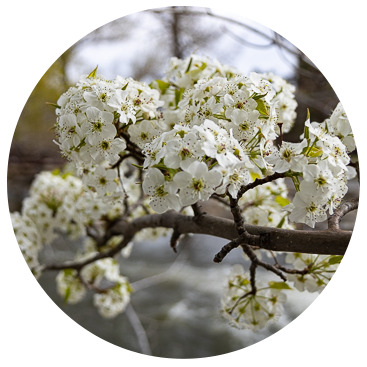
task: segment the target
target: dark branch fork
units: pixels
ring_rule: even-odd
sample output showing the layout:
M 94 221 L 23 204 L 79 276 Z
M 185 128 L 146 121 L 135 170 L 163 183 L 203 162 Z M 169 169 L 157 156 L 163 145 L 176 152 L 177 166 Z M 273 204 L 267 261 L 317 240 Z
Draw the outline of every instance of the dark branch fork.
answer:
M 259 259 L 252 248 L 252 246 L 260 247 L 260 235 L 250 234 L 246 229 L 239 205 L 238 204 L 239 199 L 246 190 L 247 187 L 242 187 L 240 191 L 241 194 L 236 198 L 230 197 L 230 208 L 234 219 L 236 230 L 239 236 L 237 240 L 244 252 L 249 258 L 251 262 L 250 271 L 250 277 L 251 291 L 240 297 L 243 298 L 250 294 L 255 295 L 257 291 L 255 275 L 256 275 L 256 269 L 259 265 L 267 270 L 272 272 L 279 276 L 283 281 L 287 280 L 282 271 L 278 268 L 270 264 L 264 262 Z M 255 180 L 254 184 L 257 182 Z
M 287 269 L 276 262 L 274 265 L 259 260 L 252 247 L 257 247 L 261 248 L 261 235 L 251 234 L 247 231 L 238 203 L 243 194 L 249 190 L 257 186 L 286 176 L 284 175 L 286 174 L 276 173 L 261 179 L 256 179 L 253 183 L 241 187 L 237 198 L 233 198 L 228 194 L 230 201 L 230 207 L 233 217 L 237 233 L 238 233 L 239 237 L 229 243 L 215 256 L 214 261 L 217 262 L 221 262 L 226 255 L 233 249 L 239 246 L 241 246 L 244 252 L 249 258 L 251 262 L 250 273 L 251 291 L 244 295 L 242 298 L 251 294 L 255 295 L 256 293 L 255 276 L 257 267 L 260 266 L 267 270 L 272 272 L 280 277 L 285 282 L 287 279 L 284 273 L 303 274 L 307 274 L 311 268 L 311 265 L 302 270 Z M 351 211 L 358 208 L 358 199 L 356 199 L 342 204 L 329 219 L 328 223 L 329 227 L 329 231 L 339 231 L 339 223 L 342 217 Z

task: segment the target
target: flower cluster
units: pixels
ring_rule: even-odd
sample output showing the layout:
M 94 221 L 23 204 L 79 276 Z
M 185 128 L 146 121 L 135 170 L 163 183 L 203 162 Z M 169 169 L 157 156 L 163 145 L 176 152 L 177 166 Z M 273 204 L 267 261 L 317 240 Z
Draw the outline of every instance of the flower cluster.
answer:
M 123 312 L 130 301 L 130 295 L 132 289 L 126 277 L 120 275 L 120 271 L 118 262 L 112 258 L 106 258 L 96 261 L 84 267 L 80 273 L 73 269 L 65 269 L 59 272 L 56 279 L 58 293 L 63 297 L 65 303 L 75 304 L 81 301 L 89 288 L 95 291 L 93 298 L 94 304 L 102 316 L 108 318 L 112 318 Z M 85 241 L 83 254 L 76 256 L 79 260 L 88 258 L 98 253 L 97 245 L 89 238 Z
M 86 235 L 86 227 L 97 210 L 91 210 L 92 206 L 87 204 L 91 202 L 91 198 L 83 189 L 83 185 L 81 180 L 73 175 L 56 170 L 52 172 L 42 172 L 37 175 L 30 188 L 30 196 L 24 199 L 21 213 L 16 212 L 11 214 L 14 231 L 18 242 L 25 258 L 28 264 L 37 277 L 41 275 L 41 269 L 38 262 L 38 255 L 45 245 L 50 244 L 58 237 L 60 233 L 64 233 L 72 239 L 76 239 Z M 99 211 L 98 202 L 93 203 L 98 207 L 98 216 L 102 215 L 104 211 Z
M 187 89 L 192 88 L 200 79 L 209 79 L 218 76 L 229 78 L 242 73 L 231 66 L 221 64 L 218 60 L 212 59 L 206 56 L 192 54 L 192 55 L 183 60 L 176 57 L 172 57 L 169 62 L 169 65 L 166 71 L 166 78 L 163 79 L 164 82 L 174 85 L 180 88 Z
M 293 174 L 293 180 L 297 191 L 292 203 L 285 208 L 291 212 L 289 219 L 295 222 L 305 223 L 313 228 L 316 222 L 321 222 L 327 219 L 327 211 L 332 214 L 348 191 L 347 180 L 356 176 L 355 168 L 348 166 L 350 159 L 348 147 L 344 143 L 345 139 L 350 149 L 355 149 L 354 140 L 348 120 L 341 104 L 339 104 L 331 117 L 320 124 L 315 122 L 311 123 L 309 118 L 305 124 L 305 131 L 302 142 L 298 144 L 284 142 L 281 148 L 272 152 L 266 159 L 274 165 L 274 170 L 280 172 L 291 170 Z M 334 134 L 339 130 L 343 130 L 348 135 L 339 137 Z M 299 177 L 303 179 L 300 183 Z
M 267 324 L 277 322 L 281 315 L 284 309 L 283 305 L 286 301 L 286 295 L 283 291 L 291 289 L 286 283 L 280 282 L 269 282 L 267 286 L 258 281 L 256 285 L 257 289 L 256 294 L 251 293 L 251 282 L 248 275 L 246 275 L 242 266 L 237 264 L 232 268 L 222 301 L 222 315 L 234 326 L 241 329 L 245 328 L 254 331 L 264 328 Z
M 173 125 L 172 129 L 158 136 L 144 147 L 143 152 L 146 156 L 144 167 L 149 169 L 143 185 L 145 193 L 152 196 L 151 206 L 160 213 L 171 208 L 177 210 L 180 204 L 184 206 L 193 204 L 200 200 L 208 200 L 213 193 L 223 195 L 228 191 L 232 197 L 236 198 L 240 187 L 250 182 L 250 168 L 265 168 L 264 162 L 259 146 L 265 146 L 268 139 L 273 139 L 277 136 L 275 131 L 277 117 L 274 105 L 269 102 L 275 94 L 270 83 L 258 74 L 252 73 L 250 77 L 236 76 L 229 80 L 219 76 L 208 80 L 202 79 L 184 93 L 177 106 L 183 113 L 183 120 Z M 161 174 L 152 168 L 162 170 Z
M 353 177 L 354 172 L 348 165 L 350 159 L 348 154 L 355 146 L 349 122 L 340 103 L 329 119 L 320 124 L 306 120 L 305 132 L 300 143 L 282 142 L 281 146 L 275 146 L 274 141 L 281 134 L 290 130 L 295 117 L 294 87 L 281 78 L 270 73 L 266 74 L 251 73 L 247 76 L 242 75 L 236 70 L 206 57 L 192 55 L 185 60 L 171 59 L 165 78 L 153 82 L 150 86 L 130 79 L 119 77 L 113 80 L 107 80 L 94 71 L 83 78 L 59 98 L 57 111 L 58 117 L 57 126 L 58 142 L 63 154 L 75 162 L 85 186 L 106 203 L 122 202 L 127 193 L 124 187 L 125 178 L 119 167 L 126 155 L 135 157 L 142 165 L 143 171 L 141 176 L 144 193 L 150 196 L 150 205 L 158 214 L 170 209 L 179 210 L 183 207 L 207 200 L 214 194 L 236 198 L 240 189 L 253 181 L 254 174 L 263 177 L 276 172 L 292 178 L 297 192 L 293 202 L 284 208 L 290 212 L 289 219 L 294 222 L 302 222 L 314 228 L 316 222 L 325 221 L 328 209 L 331 215 L 347 191 L 346 180 Z M 259 209 L 251 208 L 254 213 Z
M 235 198 L 240 187 L 250 181 L 250 168 L 266 169 L 267 165 L 263 157 L 263 152 L 269 141 L 276 138 L 277 102 L 271 102 L 277 95 L 271 83 L 259 74 L 251 73 L 249 77 L 241 76 L 238 71 L 209 58 L 193 55 L 185 60 L 172 59 L 164 80 L 155 81 L 150 87 L 143 83 L 120 77 L 109 81 L 95 71 L 87 76 L 83 76 L 77 84 L 61 96 L 57 103 L 57 142 L 63 154 L 75 163 L 86 187 L 108 203 L 123 199 L 126 194 L 123 185 L 124 178 L 117 167 L 126 154 L 134 155 L 135 148 L 141 148 L 145 157 L 143 166 L 146 170 L 143 182 L 144 192 L 152 197 L 151 207 L 160 213 L 170 209 L 179 210 L 181 206 L 191 205 L 200 200 L 207 200 L 214 192 L 221 195 L 228 191 Z M 287 83 L 274 78 L 279 94 L 287 94 Z M 164 106 L 163 112 L 157 109 Z
M 41 236 L 34 223 L 31 219 L 24 215 L 22 216 L 20 213 L 16 212 L 11 214 L 11 218 L 14 231 L 16 237 L 20 248 L 23 255 L 29 267 L 36 278 L 37 278 L 41 275 L 40 266 L 38 259 L 39 252 L 42 248 Z
M 222 315 L 234 326 L 241 329 L 244 328 L 256 331 L 263 328 L 269 324 L 277 322 L 281 315 L 284 309 L 283 305 L 286 301 L 285 290 L 293 290 L 287 283 L 269 281 L 267 286 L 256 280 L 256 291 L 254 293 L 249 274 L 246 274 L 242 266 L 238 264 L 232 267 L 222 300 Z M 293 266 L 287 277 L 298 291 L 321 292 L 328 283 L 335 272 L 343 256 L 335 255 L 328 256 L 324 255 L 305 254 L 297 253 L 287 253 L 285 261 Z
M 331 256 L 310 254 L 292 253 L 287 253 L 286 262 L 292 264 L 294 269 L 301 270 L 308 268 L 308 272 L 305 274 L 289 274 L 287 277 L 289 281 L 293 282 L 295 288 L 300 291 L 306 290 L 310 292 L 321 292 L 326 286 L 337 269 L 343 256 L 335 255 Z
M 85 295 L 87 290 L 81 281 L 76 270 L 72 269 L 64 269 L 57 274 L 56 280 L 57 290 L 59 295 L 63 297 L 65 303 L 74 304 L 78 303 L 83 299 Z
M 292 128 L 297 115 L 295 111 L 298 105 L 295 99 L 295 87 L 282 78 L 272 73 L 265 73 L 260 76 L 270 81 L 276 93 L 275 94 L 272 100 L 272 102 L 276 104 L 276 111 L 278 115 L 278 120 L 282 127 L 282 131 L 285 133 L 289 132 Z
M 235 197 L 240 186 L 249 182 L 250 176 L 248 168 L 254 167 L 236 139 L 225 130 L 210 120 L 205 120 L 202 125 L 191 128 L 179 125 L 175 125 L 174 129 L 163 134 L 145 147 L 145 153 L 147 157 L 144 163 L 145 167 L 153 166 L 147 172 L 143 185 L 144 192 L 152 197 L 150 204 L 155 211 L 161 213 L 171 208 L 177 210 L 182 206 L 193 205 L 199 200 L 206 201 L 214 192 L 222 194 L 227 190 Z
M 150 121 L 157 120 L 159 113 L 156 109 L 164 104 L 159 99 L 159 93 L 144 83 L 138 82 L 130 78 L 126 79 L 118 76 L 113 81 L 96 74 L 96 68 L 91 74 L 82 77 L 75 87 L 72 87 L 58 99 L 56 112 L 58 116 L 56 126 L 57 142 L 63 155 L 76 164 L 80 174 L 84 175 L 84 183 L 102 196 L 108 197 L 111 201 L 124 195 L 123 190 L 119 181 L 117 169 L 110 168 L 117 163 L 128 147 L 123 136 L 132 128 L 133 141 L 139 145 L 140 141 L 149 140 L 149 133 L 146 137 L 143 131 L 147 125 L 151 125 Z M 139 134 L 139 138 L 134 137 Z
M 292 229 L 294 228 L 288 219 L 288 213 L 283 211 L 283 208 L 290 203 L 288 196 L 289 192 L 284 179 L 278 179 L 278 180 L 264 184 L 246 192 L 239 201 L 239 203 L 243 217 L 246 223 L 254 225 L 273 227 L 277 228 Z

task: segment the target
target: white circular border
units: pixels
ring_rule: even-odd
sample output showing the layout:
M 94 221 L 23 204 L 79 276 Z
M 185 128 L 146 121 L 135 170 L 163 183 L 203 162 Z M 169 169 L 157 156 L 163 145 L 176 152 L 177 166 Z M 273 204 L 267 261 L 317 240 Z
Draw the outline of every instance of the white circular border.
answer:
M 364 45 L 366 33 L 363 6 L 355 1 L 313 1 L 301 2 L 280 0 L 240 1 L 201 1 L 185 4 L 175 1 L 142 1 L 134 3 L 113 0 L 102 2 L 91 0 L 54 2 L 35 0 L 29 1 L 7 2 L 3 7 L 3 20 L 1 26 L 2 43 L 1 78 L 1 154 L 1 213 L 3 237 L 2 246 L 5 250 L 1 257 L 1 333 L 3 337 L 0 359 L 10 365 L 26 364 L 41 366 L 95 366 L 134 363 L 148 363 L 152 366 L 184 365 L 188 361 L 148 357 L 119 348 L 95 336 L 74 322 L 57 307 L 32 277 L 22 257 L 13 234 L 8 209 L 6 187 L 6 176 L 8 156 L 13 133 L 21 111 L 35 85 L 52 63 L 71 45 L 91 31 L 119 17 L 150 8 L 177 5 L 190 5 L 206 7 L 242 15 L 275 30 L 303 51 L 318 67 L 330 82 L 344 106 L 350 119 L 357 143 L 363 182 L 366 158 L 363 149 L 363 136 L 367 136 L 367 121 L 364 97 L 366 85 Z M 365 342 L 364 333 L 367 325 L 363 310 L 365 305 L 364 262 L 367 254 L 362 226 L 365 211 L 364 192 L 362 191 L 360 207 L 352 240 L 341 266 L 323 293 L 305 312 L 289 325 L 274 335 L 248 348 L 221 356 L 191 360 L 192 366 L 200 366 L 235 363 L 282 366 L 286 363 L 298 366 L 325 365 L 343 366 L 364 359 Z

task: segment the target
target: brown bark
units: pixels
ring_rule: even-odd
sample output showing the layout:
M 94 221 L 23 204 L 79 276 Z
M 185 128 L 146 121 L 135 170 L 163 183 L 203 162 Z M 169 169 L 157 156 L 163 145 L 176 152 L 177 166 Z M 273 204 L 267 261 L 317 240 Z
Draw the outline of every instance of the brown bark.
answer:
M 136 233 L 145 228 L 156 228 L 160 227 L 171 228 L 181 234 L 188 234 L 188 233 L 209 235 L 231 240 L 238 237 L 236 226 L 233 220 L 203 214 L 199 219 L 192 216 L 186 216 L 173 211 L 169 211 L 162 214 L 153 214 L 140 217 L 131 222 L 121 221 L 117 222 L 111 229 L 110 235 L 124 235 L 124 240 L 120 245 L 109 251 L 99 254 L 95 257 L 83 262 L 71 262 L 67 264 L 48 265 L 44 268 L 51 270 L 58 270 L 66 268 L 73 268 L 79 270 L 84 266 L 102 258 L 110 257 L 115 255 L 131 241 Z M 283 252 L 292 252 L 333 255 L 344 255 L 352 235 L 352 231 L 332 230 L 314 231 L 292 230 L 281 229 L 244 224 L 247 232 L 251 235 L 256 235 L 260 237 L 257 246 L 264 249 Z
M 260 235 L 260 240 L 259 247 L 270 250 L 277 251 L 295 252 L 321 254 L 334 255 L 344 255 L 351 238 L 352 231 L 333 231 L 329 230 L 317 231 L 289 230 L 257 226 L 245 224 L 246 229 L 251 235 Z M 123 234 L 127 232 L 136 232 L 146 227 L 154 228 L 161 227 L 172 228 L 182 234 L 189 233 L 210 235 L 231 240 L 238 237 L 235 224 L 232 220 L 207 215 L 203 215 L 200 219 L 200 221 L 196 221 L 194 217 L 184 215 L 171 211 L 161 214 L 155 214 L 138 218 L 131 223 L 119 222 L 113 227 L 114 234 Z

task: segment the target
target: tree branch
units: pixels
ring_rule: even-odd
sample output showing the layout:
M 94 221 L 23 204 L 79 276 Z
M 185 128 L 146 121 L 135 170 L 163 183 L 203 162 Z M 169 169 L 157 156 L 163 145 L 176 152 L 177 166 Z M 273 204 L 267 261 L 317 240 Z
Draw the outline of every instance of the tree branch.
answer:
M 359 203 L 358 199 L 354 199 L 347 202 L 345 202 L 336 210 L 335 210 L 334 214 L 329 217 L 328 222 L 328 226 L 329 230 L 340 230 L 339 228 L 339 224 L 342 218 L 343 217 L 350 212 L 357 209 L 358 207 L 358 203 Z
M 284 173 L 276 173 L 278 172 L 274 173 L 274 174 L 261 179 L 256 179 L 251 183 L 247 185 L 241 187 L 238 193 L 238 198 L 239 198 L 245 194 L 243 193 L 245 193 L 251 189 L 269 182 L 282 178 L 286 177 L 286 172 Z
M 235 224 L 233 220 L 207 215 L 203 215 L 198 223 L 193 216 L 188 216 L 172 211 L 168 211 L 162 214 L 153 214 L 140 217 L 131 222 L 120 220 L 111 228 L 111 235 L 117 235 L 121 234 L 125 237 L 121 244 L 110 250 L 99 254 L 94 257 L 83 262 L 73 262 L 46 266 L 44 270 L 58 270 L 69 268 L 78 270 L 86 265 L 103 258 L 112 257 L 119 253 L 133 238 L 136 233 L 145 228 L 154 228 L 161 227 L 174 229 L 183 235 L 188 233 L 209 235 L 227 239 L 231 241 L 239 236 Z M 245 229 L 250 235 L 259 236 L 257 246 L 262 249 L 285 252 L 293 252 L 332 255 L 344 255 L 352 235 L 352 231 L 332 230 L 315 231 L 291 230 L 282 229 L 244 224 Z

